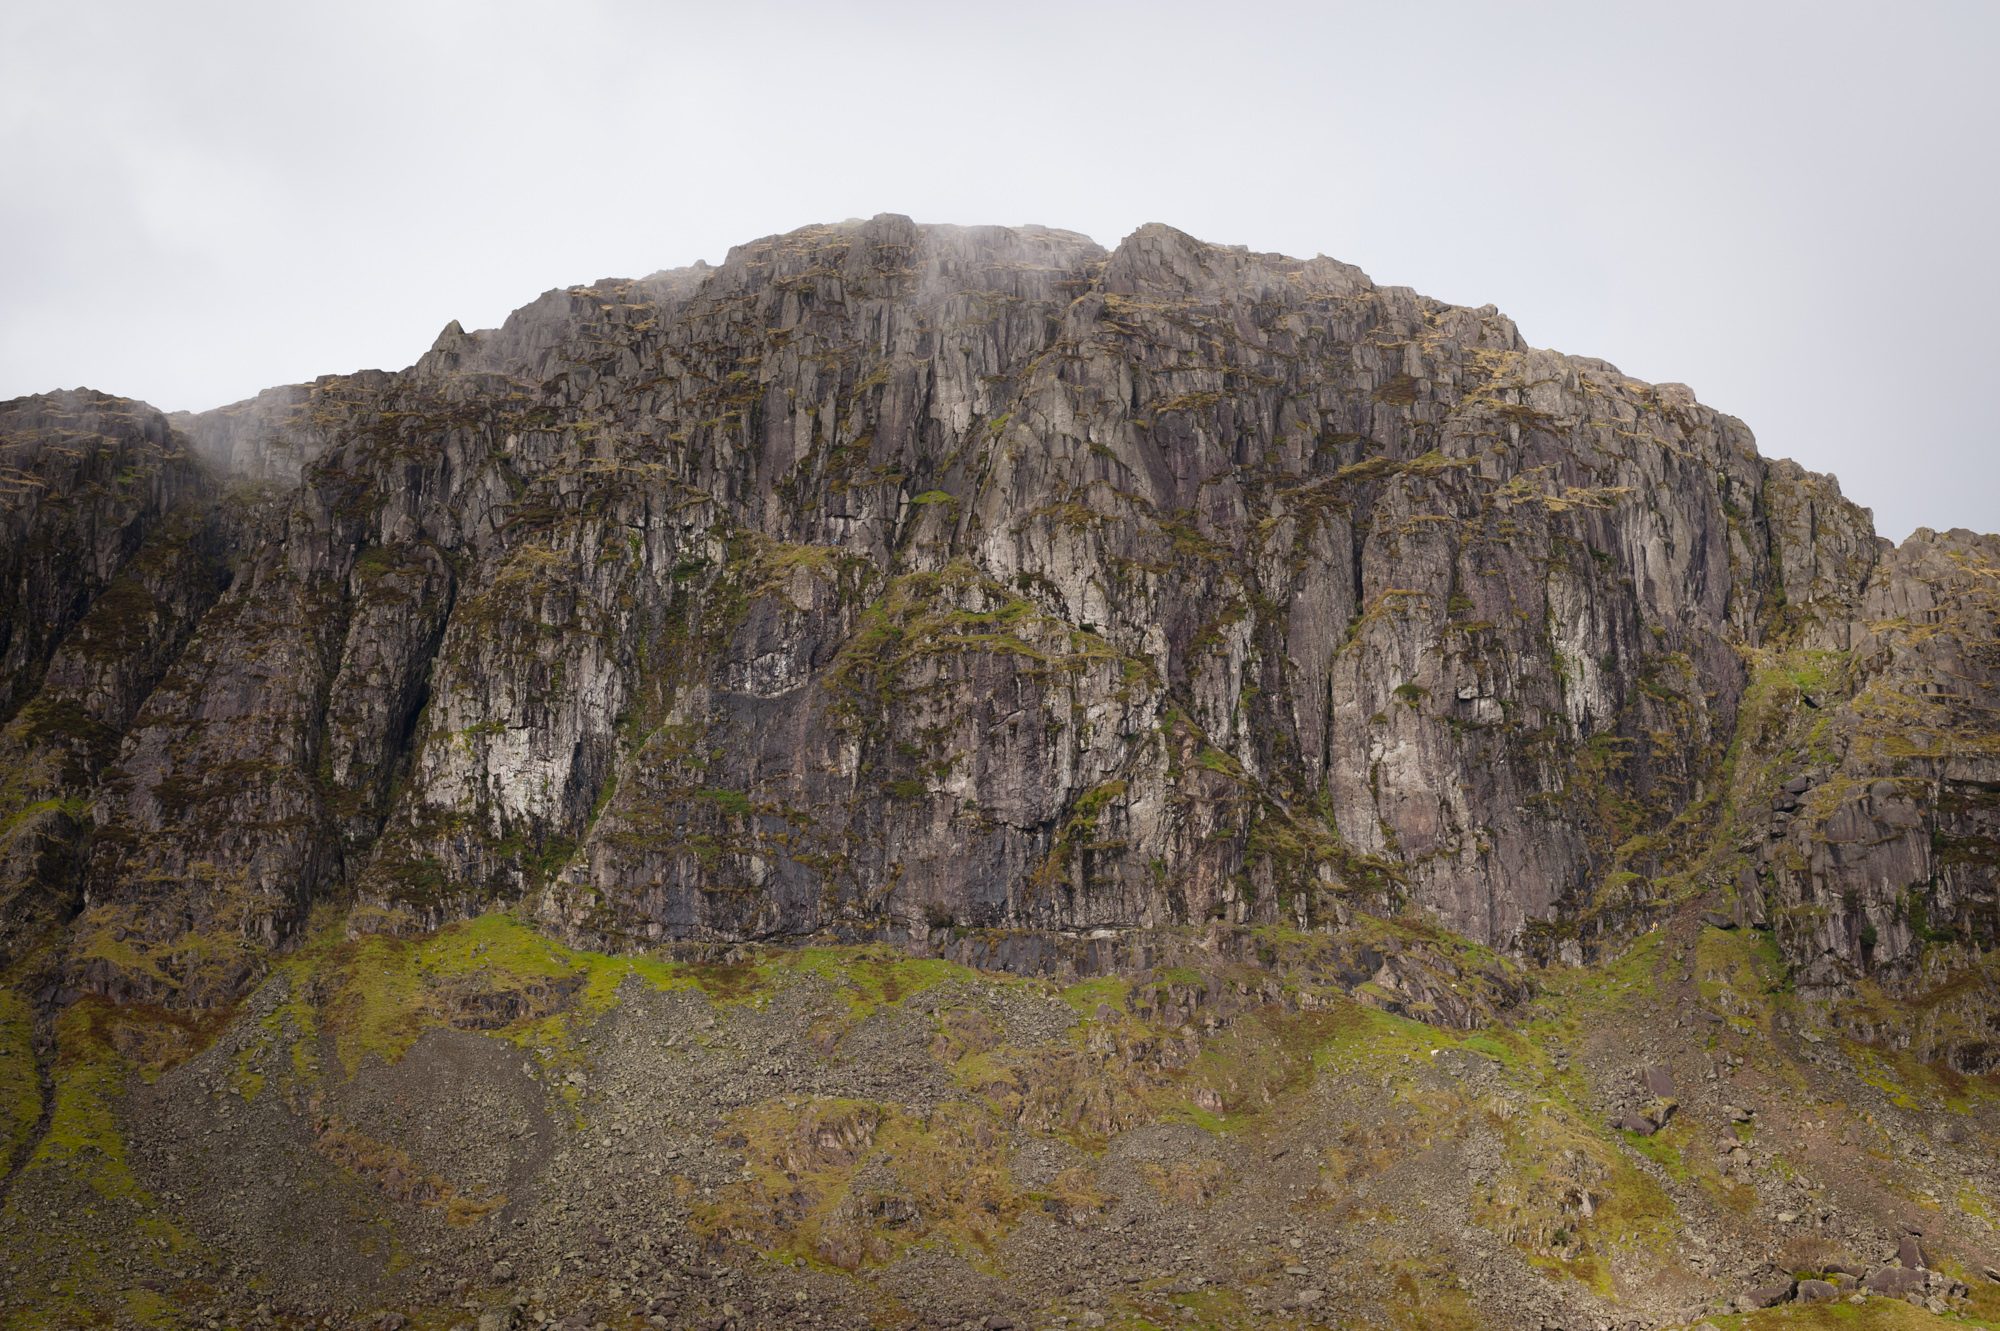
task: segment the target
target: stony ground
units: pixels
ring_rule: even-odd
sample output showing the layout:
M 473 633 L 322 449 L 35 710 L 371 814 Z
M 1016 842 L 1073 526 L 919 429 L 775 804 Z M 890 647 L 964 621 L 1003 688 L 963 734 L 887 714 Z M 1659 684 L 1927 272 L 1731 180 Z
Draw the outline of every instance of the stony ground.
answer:
M 1791 991 L 1767 935 L 1677 916 L 1602 965 L 1531 972 L 1418 924 L 1357 917 L 1342 937 L 1234 930 L 1160 936 L 1156 963 L 1121 975 L 1009 975 L 873 948 L 744 949 L 697 958 L 613 957 L 567 950 L 509 916 L 489 915 L 418 940 L 349 939 L 341 919 L 323 912 L 314 937 L 229 1016 L 203 1024 L 87 998 L 38 1031 L 29 994 L 8 993 L 4 1090 L 14 1139 L 0 1228 L 4 1326 L 299 1327 L 1554 1327 L 1999 1325 L 2000 1088 L 1851 1038 L 1867 1014 L 1814 1007 Z M 1896 1286 L 1899 1245 L 1914 1232 L 1923 1269 L 1897 1299 L 1855 1285 Z M 1835 1300 L 1811 1306 L 1789 1297 L 1795 1280 L 1824 1276 Z M 1463 1006 L 1405 997 L 1420 976 Z M 1381 959 L 1375 978 L 1352 983 L 1354 955 Z

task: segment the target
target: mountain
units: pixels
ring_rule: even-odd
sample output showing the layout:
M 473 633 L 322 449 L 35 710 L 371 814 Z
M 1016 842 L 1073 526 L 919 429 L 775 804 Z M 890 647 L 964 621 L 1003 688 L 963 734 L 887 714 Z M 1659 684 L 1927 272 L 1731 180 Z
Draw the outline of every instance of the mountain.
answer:
M 1351 265 L 1246 252 L 1149 225 L 1109 252 L 1070 231 L 926 226 L 886 216 L 754 241 L 722 263 L 549 292 L 489 332 L 449 326 L 410 370 L 328 377 L 192 416 L 80 389 L 0 404 L 0 929 L 11 1146 L 1 1221 L 20 1318 L 496 1321 L 901 1324 L 1173 1317 L 1201 1325 L 1674 1325 L 1807 1272 L 1996 1317 L 1993 1144 L 1999 1141 L 2000 537 L 1923 531 L 1893 547 L 1830 479 L 1760 455 L 1742 423 L 1603 362 L 1529 348 L 1506 317 L 1376 285 Z M 1883 1267 L 1910 1229 L 1930 1248 Z

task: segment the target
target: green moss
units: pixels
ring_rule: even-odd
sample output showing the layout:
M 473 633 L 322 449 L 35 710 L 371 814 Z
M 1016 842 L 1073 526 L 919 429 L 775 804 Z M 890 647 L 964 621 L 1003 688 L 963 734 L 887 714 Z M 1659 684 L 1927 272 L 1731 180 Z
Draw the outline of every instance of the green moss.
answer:
M 117 1110 L 133 1067 L 113 1046 L 109 1028 L 119 1020 L 116 1008 L 92 996 L 70 1005 L 56 1020 L 57 1057 L 53 1073 L 54 1093 L 47 1127 L 26 1168 L 62 1170 L 84 1181 L 103 1198 L 147 1207 L 152 1203 L 130 1170 Z
M 1663 1131 L 1650 1136 L 1628 1131 L 1619 1133 L 1626 1145 L 1658 1165 L 1676 1182 L 1686 1182 L 1691 1175 L 1681 1147 Z
M 349 942 L 327 933 L 280 967 L 279 981 L 289 986 L 291 997 L 265 1021 L 267 1032 L 291 1045 L 290 1073 L 303 1079 L 317 1075 L 316 1049 L 322 1036 L 330 1039 L 339 1064 L 351 1074 L 371 1057 L 394 1062 L 427 1028 L 453 1024 L 464 1013 L 477 1014 L 477 1028 L 491 1029 L 486 1013 L 497 1008 L 519 1013 L 495 1032 L 526 1046 L 568 1049 L 570 1023 L 599 1015 L 613 1004 L 618 986 L 631 976 L 660 988 L 692 987 L 695 981 L 680 968 L 642 957 L 615 957 L 569 948 L 547 938 L 509 914 L 490 913 L 414 940 L 373 933 Z
M 1872 1297 L 1857 1305 L 1843 1299 L 1821 1304 L 1787 1304 L 1750 1314 L 1712 1316 L 1709 1320 L 1721 1331 L 1940 1331 L 1952 1327 L 2000 1327 L 2000 1310 L 1939 1316 L 1897 1299 Z
M 947 983 L 971 981 L 977 972 L 942 959 L 910 957 L 886 946 L 810 947 L 774 951 L 758 964 L 758 983 L 770 986 L 792 975 L 810 975 L 828 984 L 845 1003 L 851 1017 L 863 1017 L 881 1007 L 894 1004 Z
M 752 802 L 746 792 L 717 788 L 703 788 L 694 792 L 695 797 L 713 803 L 724 812 L 733 816 L 744 817 L 751 814 L 753 810 Z
M 11 989 L 0 989 L 0 1173 L 13 1166 L 30 1140 L 41 1114 L 41 1091 L 32 1039 L 33 1029 L 32 1011 L 25 997 Z
M 1129 979 L 1118 976 L 1102 976 L 1072 984 L 1061 991 L 1060 997 L 1080 1015 L 1086 1017 L 1092 1017 L 1100 1006 L 1107 1006 L 1115 1012 L 1124 1010 L 1131 983 Z
M 1203 743 L 1196 753 L 1195 762 L 1202 769 L 1240 780 L 1244 778 L 1245 773 L 1241 763 L 1233 756 L 1211 744 Z
M 1028 677 L 1049 681 L 1125 659 L 1105 639 L 1040 611 L 1032 600 L 984 576 L 962 559 L 938 571 L 903 575 L 890 581 L 881 597 L 866 609 L 854 634 L 844 643 L 824 681 L 835 700 L 834 716 L 841 724 L 873 733 L 885 728 L 887 716 L 907 694 L 906 674 L 914 667 L 962 653 L 1013 657 L 1013 668 Z
M 995 1139 L 988 1118 L 976 1107 L 952 1102 L 923 1113 L 872 1101 L 819 1097 L 755 1105 L 736 1112 L 720 1137 L 742 1150 L 746 1176 L 695 1208 L 692 1223 L 697 1232 L 754 1246 L 775 1258 L 846 1272 L 887 1264 L 918 1243 L 942 1245 L 992 1270 L 991 1252 L 1034 1198 L 1014 1182 L 1005 1144 Z M 893 1199 L 907 1210 L 886 1214 L 871 1203 L 878 1198 Z M 894 1182 L 886 1190 L 866 1180 L 884 1176 Z
M 271 983 L 285 986 L 285 996 L 263 1021 L 263 1043 L 240 1062 L 235 1084 L 246 1097 L 258 1093 L 272 1074 L 308 1084 L 320 1075 L 317 1050 L 327 1040 L 341 1069 L 351 1075 L 372 1058 L 393 1063 L 429 1028 L 466 1024 L 560 1062 L 573 1056 L 579 1031 L 618 1004 L 621 986 L 634 982 L 659 990 L 695 990 L 716 1003 L 763 1003 L 785 985 L 806 980 L 826 985 L 851 1020 L 945 983 L 970 979 L 975 973 L 944 960 L 909 957 L 887 946 L 772 948 L 730 965 L 683 963 L 641 955 L 618 956 L 567 947 L 510 914 L 497 911 L 412 939 L 372 933 L 349 941 L 340 922 L 323 922 L 319 934 L 279 967 Z
M 1696 939 L 1694 968 L 1698 991 L 1705 1005 L 1722 1016 L 1729 1028 L 1743 1034 L 1768 1033 L 1783 986 L 1784 967 L 1773 940 L 1762 932 L 1704 928 Z
M 1992 1091 L 1976 1079 L 1967 1078 L 1944 1065 L 1927 1063 L 1908 1050 L 1878 1047 L 1848 1040 L 1843 1047 L 1858 1078 L 1880 1092 L 1894 1106 L 1911 1112 L 1968 1112 L 1978 1099 L 1992 1099 Z

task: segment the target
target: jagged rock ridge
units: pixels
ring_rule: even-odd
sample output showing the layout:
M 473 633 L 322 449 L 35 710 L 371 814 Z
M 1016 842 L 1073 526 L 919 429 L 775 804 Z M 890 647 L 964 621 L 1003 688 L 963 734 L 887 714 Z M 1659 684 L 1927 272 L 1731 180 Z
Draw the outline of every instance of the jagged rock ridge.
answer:
M 1956 531 L 1889 548 L 1830 480 L 1758 455 L 1742 423 L 1597 361 L 1529 348 L 1507 318 L 1377 286 L 1352 266 L 1220 248 L 1150 225 L 1110 252 L 1068 231 L 923 227 L 889 216 L 742 245 L 722 264 L 548 293 L 488 333 L 451 327 L 411 370 L 325 378 L 193 417 L 82 394 L 8 405 L 7 834 L 0 910 L 14 947 L 70 914 L 65 987 L 197 1008 L 238 995 L 320 902 L 345 903 L 357 930 L 411 931 L 512 901 L 578 943 L 883 935 L 938 946 L 971 930 L 1087 930 L 1215 921 L 1318 924 L 1411 906 L 1472 939 L 1531 954 L 1580 956 L 1600 936 L 1699 895 L 1743 922 L 1772 923 L 1806 976 L 1836 989 L 1864 973 L 1919 986 L 1982 954 L 1995 933 L 1994 590 L 2000 541 Z M 1947 1042 L 1983 1066 L 1990 1030 Z

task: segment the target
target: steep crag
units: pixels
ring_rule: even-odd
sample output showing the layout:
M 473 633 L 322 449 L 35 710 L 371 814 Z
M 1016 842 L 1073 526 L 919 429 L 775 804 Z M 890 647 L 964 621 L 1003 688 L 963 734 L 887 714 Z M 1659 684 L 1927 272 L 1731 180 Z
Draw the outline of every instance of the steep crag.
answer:
M 170 424 L 128 403 L 119 424 L 176 456 L 131 465 L 151 491 L 98 493 L 134 445 L 101 433 L 77 456 L 66 398 L 15 403 L 6 430 L 23 485 L 65 500 L 17 510 L 7 684 L 13 710 L 73 686 L 43 666 L 169 508 L 208 503 L 208 526 L 235 531 L 229 587 L 211 608 L 206 557 L 160 572 L 177 596 L 112 713 L 115 762 L 78 783 L 96 802 L 74 964 L 81 987 L 199 1005 L 233 995 L 316 901 L 354 893 L 386 928 L 419 928 L 517 898 L 579 941 L 926 935 L 947 926 L 1070 929 L 1226 920 L 1314 925 L 1350 904 L 1417 907 L 1469 938 L 1515 950 L 1543 948 L 1737 876 L 1748 917 L 1779 911 L 1798 960 L 1862 970 L 1915 962 L 1911 909 L 1977 943 L 1992 936 L 1990 658 L 1993 542 L 1955 532 L 1888 554 L 1829 480 L 1760 458 L 1740 423 L 1601 363 L 1528 348 L 1506 318 L 1376 286 L 1353 267 L 1210 246 L 1154 225 L 1108 253 L 1069 232 L 925 227 L 887 217 L 747 244 L 721 265 L 548 294 L 488 334 L 451 328 L 411 371 L 332 378 Z M 1739 876 L 1691 872 L 1757 661 L 1796 648 L 1828 672 L 1810 773 L 1825 778 Z M 48 568 L 34 557 L 94 541 L 92 570 Z M 1941 713 L 1915 740 L 1898 706 Z
M 230 407 L 172 416 L 86 390 L 0 404 L 0 949 L 19 1053 L 39 1047 L 45 1101 L 75 1048 L 109 1049 L 134 1068 L 341 1021 L 379 1033 L 397 1003 L 456 1034 L 540 1026 L 578 1003 L 602 1017 L 619 981 L 600 954 L 745 964 L 735 944 L 891 944 L 929 964 L 1036 976 L 1255 966 L 1340 939 L 1314 974 L 1355 1003 L 1468 1030 L 1522 1008 L 1557 975 L 1621 954 L 1650 929 L 1677 929 L 1691 1004 L 1701 947 L 1781 977 L 1801 1022 L 1983 1078 L 2000 1066 L 2000 1006 L 1988 961 L 2000 929 L 2000 536 L 1921 532 L 1899 547 L 1831 479 L 1759 455 L 1745 426 L 1687 390 L 1532 346 L 1494 308 L 1460 309 L 1323 258 L 1305 261 L 1202 243 L 1162 225 L 1108 250 L 1064 230 L 917 226 L 906 218 L 808 228 L 733 249 L 722 264 L 550 292 L 485 332 L 452 323 L 415 367 L 327 377 Z M 1285 1008 L 1267 1108 L 1311 1066 L 1286 1040 L 1328 1039 L 1334 1001 L 1245 980 L 1079 1008 L 1145 1094 L 1203 1065 L 1199 1043 L 1260 1001 Z M 590 964 L 535 960 L 521 986 L 476 995 L 431 966 L 390 997 L 329 998 L 358 948 L 399 952 L 512 913 Z M 356 1126 L 378 1110 L 343 1093 L 294 1105 L 317 1159 L 395 1186 L 459 1222 L 549 1164 L 545 1123 L 494 1149 L 521 1158 L 483 1182 L 446 1185 Z M 736 1145 L 757 1170 L 811 1155 L 813 1179 L 849 1167 L 843 1135 L 917 1141 L 916 1111 L 827 1107 L 839 1119 L 738 1121 Z M 996 1072 L 1012 1121 L 1113 1136 L 1145 1113 L 1112 1088 L 1085 1108 L 1039 1102 L 1027 1071 Z M 849 1271 L 901 1250 L 899 1211 L 813 1216 L 812 1258 Z M 1568 1262 L 1611 1148 L 1568 1142 L 1580 1174 L 1535 1231 L 1532 1262 Z M 932 1041 L 957 1077 L 1034 1004 Z M 925 1225 L 999 1216 L 1027 1195 L 927 1197 Z M 61 1141 L 60 1105 L 26 1116 L 10 1152 Z M 714 1220 L 710 1231 L 775 1250 L 798 1236 Z M 758 1132 L 804 1134 L 756 1165 Z M 1717 1022 L 1772 1023 L 1766 1008 L 1718 1009 Z M 1596 1293 L 1646 1302 L 1607 1267 Z M 736 993 L 724 971 L 697 970 L 719 1003 Z

